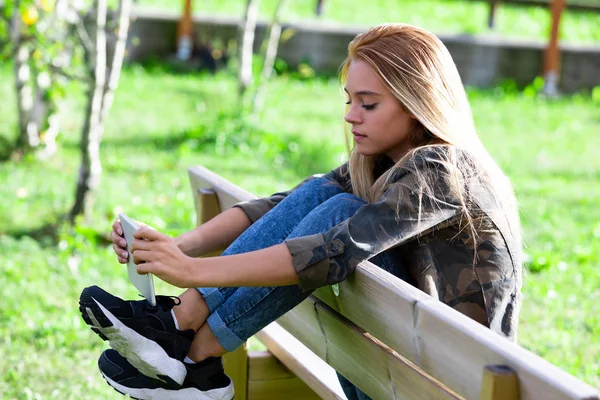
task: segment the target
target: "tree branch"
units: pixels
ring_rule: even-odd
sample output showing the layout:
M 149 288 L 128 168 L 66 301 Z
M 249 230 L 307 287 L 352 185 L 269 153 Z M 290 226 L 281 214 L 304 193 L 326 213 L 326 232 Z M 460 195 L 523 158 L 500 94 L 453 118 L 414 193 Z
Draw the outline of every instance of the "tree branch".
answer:
M 268 42 L 262 71 L 255 93 L 253 101 L 253 109 L 251 119 L 256 118 L 263 106 L 267 83 L 271 77 L 278 48 L 281 32 L 281 25 L 280 23 L 281 11 L 286 0 L 279 0 L 270 25 Z
M 74 75 L 76 74 L 71 74 L 67 72 L 62 68 L 56 66 L 52 64 L 49 64 L 48 66 L 52 74 L 64 77 L 70 80 L 80 81 L 86 83 L 90 83 L 90 79 L 89 77 Z
M 84 25 L 83 18 L 79 18 L 75 25 L 77 34 L 83 47 L 87 50 L 86 53 L 94 51 L 94 44 L 91 39 Z
M 240 49 L 240 62 L 238 88 L 241 99 L 250 84 L 252 80 L 252 64 L 253 46 L 258 8 L 259 0 L 247 0 L 247 3 L 243 29 L 242 34 L 242 45 Z
M 112 63 L 109 74 L 108 80 L 104 88 L 102 107 L 100 119 L 100 123 L 102 124 L 107 116 L 112 104 L 114 97 L 114 92 L 117 87 L 124 57 L 130 21 L 130 12 L 132 1 L 130 0 L 120 0 L 118 8 L 118 23 L 116 41 L 112 58 Z

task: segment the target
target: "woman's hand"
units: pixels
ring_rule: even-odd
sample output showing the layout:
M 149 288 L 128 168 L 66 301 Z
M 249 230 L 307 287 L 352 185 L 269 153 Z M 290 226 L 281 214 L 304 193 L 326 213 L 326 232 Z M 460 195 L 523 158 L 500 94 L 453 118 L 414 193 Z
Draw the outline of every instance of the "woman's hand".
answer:
M 123 230 L 119 220 L 118 219 L 113 223 L 112 230 L 110 233 L 110 237 L 113 244 L 113 249 L 117 256 L 118 262 L 125 265 L 128 261 L 128 253 L 126 247 L 126 242 L 123 235 Z
M 134 262 L 137 266 L 138 273 L 143 274 L 151 273 L 170 284 L 181 288 L 185 288 L 189 287 L 190 270 L 191 258 L 187 256 L 181 251 L 172 238 L 146 226 L 144 226 L 135 231 L 134 236 L 135 239 L 131 248 Z

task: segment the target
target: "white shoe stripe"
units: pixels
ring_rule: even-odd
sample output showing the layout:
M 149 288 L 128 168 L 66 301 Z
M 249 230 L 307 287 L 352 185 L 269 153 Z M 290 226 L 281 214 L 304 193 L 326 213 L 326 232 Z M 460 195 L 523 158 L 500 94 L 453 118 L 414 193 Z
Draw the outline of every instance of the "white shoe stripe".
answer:
M 139 334 L 121 322 L 99 302 L 92 298 L 100 308 L 104 315 L 109 319 L 113 326 L 103 328 L 98 323 L 95 327 L 108 338 L 112 348 L 116 350 L 144 375 L 162 381 L 158 375 L 168 376 L 176 382 L 181 385 L 183 382 L 187 373 L 185 365 L 180 361 L 170 357 L 159 344 Z M 94 318 L 92 321 L 98 322 Z
M 167 400 L 231 400 L 234 396 L 233 381 L 226 387 L 203 392 L 195 388 L 188 388 L 176 390 L 169 390 L 161 388 L 154 389 L 142 388 L 130 388 L 122 385 L 112 380 L 103 373 L 102 374 L 107 383 L 120 392 L 142 400 L 152 400 L 156 399 Z

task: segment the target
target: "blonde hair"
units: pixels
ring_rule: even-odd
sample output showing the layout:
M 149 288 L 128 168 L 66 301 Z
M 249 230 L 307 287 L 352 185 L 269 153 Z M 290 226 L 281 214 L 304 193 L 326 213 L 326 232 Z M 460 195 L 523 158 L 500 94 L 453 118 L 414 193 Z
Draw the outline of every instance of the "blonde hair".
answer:
M 365 156 L 352 149 L 349 159 L 348 168 L 354 194 L 370 202 L 375 202 L 381 197 L 395 172 L 400 168 L 408 168 L 414 173 L 419 187 L 415 189 L 422 195 L 432 196 L 435 190 L 433 179 L 415 164 L 406 162 L 430 150 L 443 157 L 432 161 L 442 163 L 445 170 L 449 172 L 444 183 L 458 198 L 472 238 L 476 240 L 477 233 L 472 216 L 472 206 L 464 195 L 465 172 L 480 175 L 479 179 L 488 184 L 488 190 L 492 190 L 498 207 L 502 209 L 515 239 L 520 243 L 520 231 L 513 189 L 505 175 L 484 147 L 476 131 L 469 103 L 460 77 L 450 53 L 437 37 L 424 29 L 404 24 L 383 24 L 357 36 L 348 45 L 348 55 L 340 70 L 340 81 L 345 84 L 350 64 L 355 60 L 366 62 L 398 100 L 404 109 L 415 117 L 415 124 L 410 133 L 411 149 L 398 160 L 394 160 L 394 165 L 375 180 L 373 169 L 379 156 Z M 466 171 L 458 164 L 465 158 L 458 155 L 457 150 L 468 154 L 476 171 Z

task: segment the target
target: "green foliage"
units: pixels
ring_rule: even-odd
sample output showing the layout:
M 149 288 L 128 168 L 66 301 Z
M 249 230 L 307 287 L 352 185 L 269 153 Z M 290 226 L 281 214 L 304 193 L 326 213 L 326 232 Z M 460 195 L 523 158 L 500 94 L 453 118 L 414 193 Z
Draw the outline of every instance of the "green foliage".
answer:
M 18 135 L 17 145 L 21 147 L 18 151 L 29 151 L 45 143 L 52 149 L 59 129 L 58 119 L 54 117 L 65 94 L 65 87 L 72 76 L 82 76 L 83 58 L 83 49 L 75 32 L 76 19 L 81 17 L 69 2 L 63 3 L 64 8 L 54 10 L 54 0 L 23 0 L 18 2 L 9 2 L 2 10 L 4 18 L 0 20 L 0 43 L 3 47 L 0 51 L 0 60 L 14 59 L 21 66 L 14 78 L 18 82 L 15 86 L 24 88 L 20 90 L 22 100 L 18 105 L 21 109 L 19 114 L 23 119 L 20 123 L 21 127 L 35 126 L 35 132 L 26 132 L 22 129 L 17 129 Z M 2 153 L 9 153 L 9 149 L 3 149 Z
M 597 87 L 594 87 L 591 93 L 592 100 L 597 103 L 600 104 L 600 86 L 595 86 Z
M 114 260 L 106 235 L 119 210 L 175 236 L 194 226 L 195 218 L 186 170 L 193 165 L 201 164 L 257 195 L 266 195 L 293 186 L 308 174 L 325 172 L 339 163 L 345 150 L 342 120 L 345 101 L 336 80 L 313 79 L 301 81 L 284 75 L 271 80 L 261 121 L 252 125 L 237 120 L 236 77 L 223 72 L 216 75 L 171 74 L 156 64 L 151 69 L 135 65 L 125 69 L 105 131 L 102 152 L 104 173 L 89 221 L 80 219 L 73 230 L 59 223 L 56 216 L 66 211 L 71 201 L 79 161 L 78 140 L 79 111 L 85 106 L 80 84 L 67 89 L 68 112 L 62 114 L 67 123 L 60 152 L 51 160 L 0 163 L 0 245 L 3 306 L 0 310 L 0 393 L 8 399 L 122 399 L 100 377 L 95 362 L 105 346 L 82 322 L 77 309 L 78 294 L 85 285 L 97 284 L 123 297 L 136 298 L 137 294 L 127 280 L 123 267 Z M 492 90 L 468 89 L 476 123 L 486 145 L 514 183 L 521 211 L 528 268 L 524 280 L 519 343 L 594 386 L 600 387 L 600 328 L 596 307 L 600 299 L 600 209 L 596 203 L 600 195 L 600 160 L 595 153 L 600 146 L 598 104 L 590 94 L 550 100 L 518 91 L 511 82 Z M 9 68 L 0 68 L 0 94 L 10 103 L 12 93 Z M 1 107 L 0 118 L 8 127 L 16 123 L 13 109 Z M 157 292 L 175 295 L 180 291 L 158 281 Z M 217 138 L 224 133 L 220 148 Z

